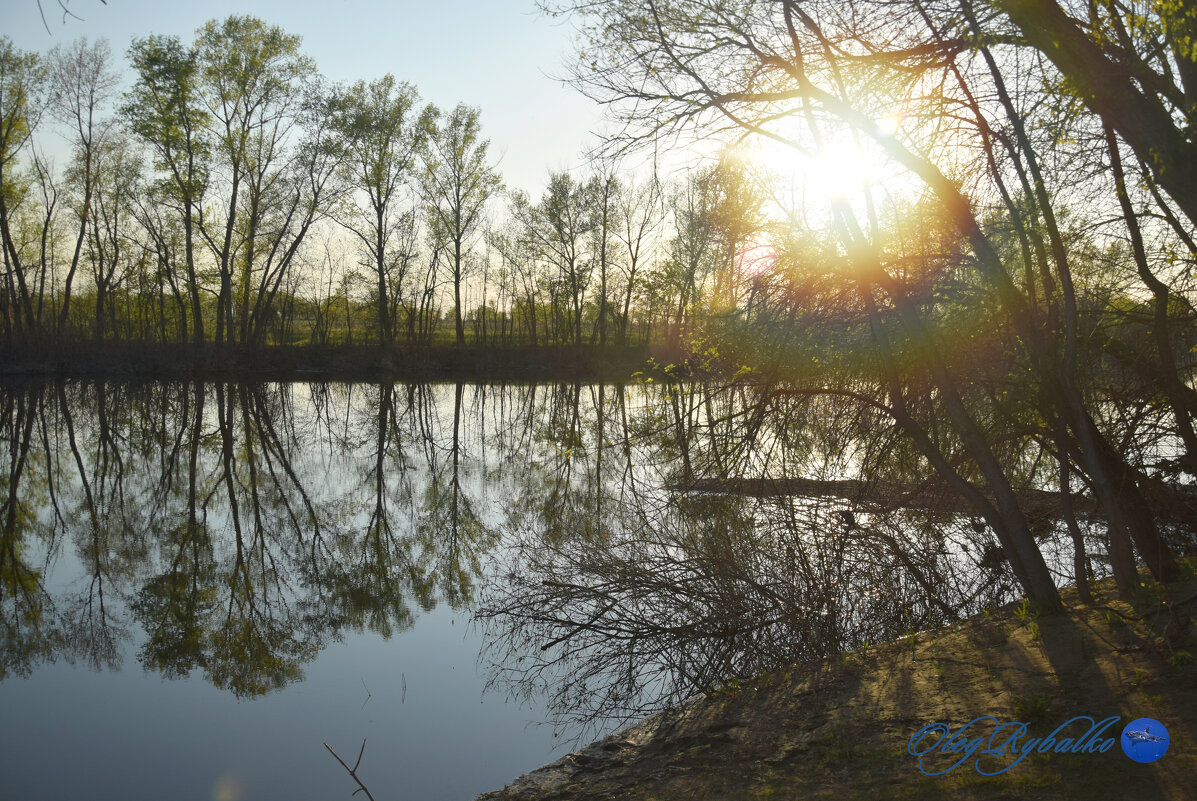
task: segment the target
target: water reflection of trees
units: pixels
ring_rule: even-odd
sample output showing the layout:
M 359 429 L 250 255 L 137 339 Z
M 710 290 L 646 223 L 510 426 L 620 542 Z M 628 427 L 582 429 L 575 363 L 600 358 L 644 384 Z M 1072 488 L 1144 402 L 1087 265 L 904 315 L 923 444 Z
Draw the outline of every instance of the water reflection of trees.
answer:
M 47 659 L 62 642 L 62 629 L 51 622 L 46 612 L 44 595 L 41 591 L 42 570 L 31 561 L 30 550 L 38 545 L 48 545 L 51 538 L 49 527 L 39 518 L 38 510 L 50 492 L 49 485 L 36 473 L 38 452 L 33 447 L 38 417 L 25 395 L 4 397 L 3 433 L 8 446 L 3 475 L 3 529 L 0 537 L 0 590 L 3 594 L 1 604 L 0 679 L 12 674 L 27 674 L 33 666 Z M 45 434 L 42 427 L 36 434 Z
M 920 470 L 919 458 L 869 406 L 852 398 L 800 397 L 749 385 L 672 385 L 641 391 L 588 388 L 590 408 L 577 415 L 559 414 L 543 428 L 559 446 L 527 484 L 544 487 L 547 475 L 559 485 L 585 475 L 586 493 L 544 489 L 556 502 L 538 502 L 506 522 L 513 548 L 503 548 L 505 563 L 478 610 L 489 636 L 487 656 L 495 682 L 522 696 L 548 693 L 556 723 L 604 725 L 624 721 L 741 678 L 950 622 L 1011 599 L 1019 586 L 990 529 Z M 1037 526 L 1041 544 L 1060 580 L 1068 580 L 1070 525 L 1047 512 Z M 1072 521 L 1090 556 L 1103 554 L 1101 529 L 1094 520 Z
M 370 630 L 388 636 L 410 627 L 418 614 L 443 600 L 464 607 L 474 593 L 484 553 L 494 542 L 476 509 L 480 483 L 470 450 L 482 395 L 467 409 L 464 388 L 330 385 L 134 384 L 70 382 L 0 387 L 4 417 L 0 559 L 1 629 L 0 677 L 27 674 L 42 662 L 66 659 L 99 668 L 119 666 L 126 648 L 135 643 L 140 664 L 174 679 L 198 671 L 217 686 L 241 695 L 258 695 L 301 678 L 303 665 L 345 632 Z
M 78 660 L 97 668 L 117 664 L 132 647 L 143 666 L 173 678 L 197 673 L 239 695 L 259 694 L 299 679 L 304 664 L 348 631 L 397 634 L 438 603 L 478 608 L 496 681 L 520 693 L 548 692 L 560 719 L 621 720 L 734 679 L 937 625 L 1010 599 L 1019 585 L 990 528 L 944 486 L 926 478 L 919 455 L 866 398 L 798 393 L 748 384 L 611 386 L 568 384 L 523 386 L 140 384 L 70 382 L 2 388 L 5 470 L 0 488 L 3 674 L 26 674 L 48 659 Z M 1103 523 L 1085 516 L 1094 505 L 1033 489 L 1055 481 L 1047 460 L 1011 452 L 1041 546 L 1059 582 L 1109 572 Z

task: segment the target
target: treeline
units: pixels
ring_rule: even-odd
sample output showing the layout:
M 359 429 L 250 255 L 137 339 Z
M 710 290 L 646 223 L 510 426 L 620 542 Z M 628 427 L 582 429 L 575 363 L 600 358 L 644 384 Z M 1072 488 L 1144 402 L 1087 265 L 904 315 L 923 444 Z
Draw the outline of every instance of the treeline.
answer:
M 712 255 L 695 250 L 694 233 L 711 224 L 724 181 L 717 167 L 668 187 L 654 175 L 633 178 L 597 161 L 586 178 L 553 172 L 541 198 L 506 190 L 481 128 L 480 109 L 461 104 L 447 111 L 422 102 L 415 87 L 392 76 L 346 84 L 330 84 L 302 51 L 300 38 L 253 17 L 235 16 L 206 23 L 189 43 L 173 35 L 134 39 L 126 52 L 132 75 L 125 92 L 109 44 L 81 39 L 41 55 L 17 49 L 9 38 L 0 39 L 0 213 L 4 274 L 0 295 L 0 334 L 9 349 L 35 343 L 52 349 L 81 340 L 236 345 L 370 343 L 397 347 L 476 343 L 535 345 L 634 343 L 680 334 L 700 304 L 701 276 Z M 56 164 L 50 153 L 56 138 L 70 145 L 66 164 Z

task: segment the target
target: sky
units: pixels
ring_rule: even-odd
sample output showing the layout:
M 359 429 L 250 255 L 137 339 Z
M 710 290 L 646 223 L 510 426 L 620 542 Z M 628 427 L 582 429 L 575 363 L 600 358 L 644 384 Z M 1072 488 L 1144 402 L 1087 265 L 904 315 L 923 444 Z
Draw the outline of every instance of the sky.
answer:
M 417 87 L 423 99 L 448 109 L 460 102 L 482 107 L 482 124 L 507 185 L 540 195 L 549 170 L 582 169 L 584 150 L 598 142 L 593 133 L 602 127 L 602 109 L 553 77 L 563 75 L 572 37 L 568 25 L 539 14 L 533 0 L 377 0 L 298 3 L 279 0 L 211 0 L 201 3 L 149 0 L 71 0 L 66 6 L 81 19 L 64 18 L 57 0 L 41 0 L 49 30 L 44 26 L 36 0 L 0 0 L 0 34 L 10 36 L 17 48 L 41 53 L 81 36 L 108 39 L 121 72 L 129 76 L 124 54 L 132 38 L 152 33 L 178 35 L 188 43 L 203 22 L 236 14 L 252 14 L 303 38 L 304 51 L 315 60 L 321 73 L 333 81 L 371 80 L 389 72 Z

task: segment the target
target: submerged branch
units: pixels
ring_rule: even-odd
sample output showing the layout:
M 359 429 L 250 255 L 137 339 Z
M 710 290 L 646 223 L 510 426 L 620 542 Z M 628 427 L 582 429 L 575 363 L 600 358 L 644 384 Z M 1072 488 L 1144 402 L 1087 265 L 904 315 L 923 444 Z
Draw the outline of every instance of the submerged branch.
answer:
M 976 514 L 975 510 L 967 500 L 938 484 L 912 484 L 896 482 L 853 480 L 821 480 L 802 478 L 735 478 L 729 479 L 703 478 L 671 483 L 668 487 L 671 491 L 681 493 L 707 493 L 760 498 L 795 496 L 814 498 L 839 498 L 876 511 L 888 511 L 902 508 L 953 514 Z M 1029 517 L 1059 517 L 1065 513 L 1065 505 L 1059 493 L 1032 489 L 1015 490 L 1021 507 Z M 1093 497 L 1074 492 L 1069 498 L 1074 512 L 1093 518 L 1102 514 Z

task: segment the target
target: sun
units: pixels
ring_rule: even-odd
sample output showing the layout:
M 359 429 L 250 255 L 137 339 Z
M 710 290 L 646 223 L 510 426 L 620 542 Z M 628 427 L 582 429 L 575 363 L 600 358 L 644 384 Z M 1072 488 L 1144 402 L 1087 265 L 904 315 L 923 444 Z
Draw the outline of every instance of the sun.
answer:
M 822 199 L 827 202 L 860 199 L 865 191 L 891 195 L 917 193 L 919 186 L 915 177 L 890 161 L 873 141 L 845 132 L 842 136 L 824 141 L 818 148 L 803 149 L 762 137 L 750 148 L 755 162 L 783 186 L 800 192 L 809 200 Z
M 855 185 L 869 178 L 870 167 L 860 149 L 854 142 L 843 140 L 830 142 L 817 149 L 802 149 L 769 139 L 760 139 L 750 151 L 752 159 L 763 169 L 781 181 L 808 184 L 823 191 L 842 191 L 848 185 Z
M 878 166 L 869 159 L 858 144 L 848 139 L 830 142 L 807 160 L 805 176 L 808 183 L 831 196 L 847 196 L 857 193 L 878 175 Z

